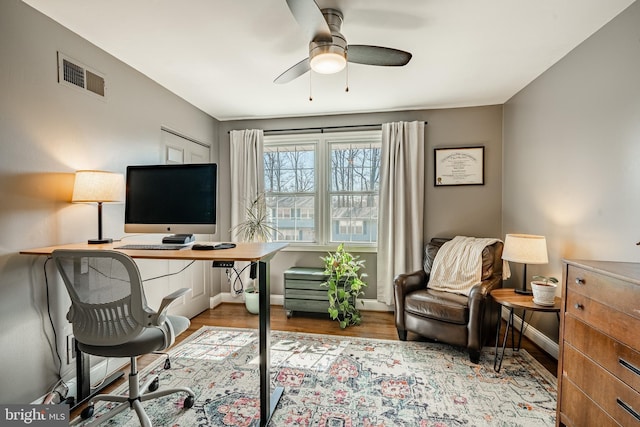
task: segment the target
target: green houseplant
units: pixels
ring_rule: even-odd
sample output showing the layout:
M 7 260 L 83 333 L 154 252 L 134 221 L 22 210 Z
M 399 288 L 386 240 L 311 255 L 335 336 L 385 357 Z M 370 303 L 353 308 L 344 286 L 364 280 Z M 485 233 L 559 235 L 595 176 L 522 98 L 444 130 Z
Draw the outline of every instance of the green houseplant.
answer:
M 531 278 L 535 281 L 540 282 L 546 284 L 552 283 L 556 284 L 558 283 L 558 279 L 556 277 L 548 276 L 536 275 Z
M 259 193 L 255 199 L 247 206 L 246 211 L 245 220 L 230 229 L 230 233 L 235 235 L 240 241 L 249 242 L 267 242 L 272 240 L 274 234 L 279 234 L 278 230 L 273 226 L 269 218 L 267 205 L 264 193 Z M 253 314 L 258 314 L 259 297 L 258 290 L 251 280 L 251 284 L 244 289 L 245 305 L 248 311 Z
M 240 240 L 246 242 L 266 242 L 271 240 L 274 234 L 278 232 L 269 219 L 268 210 L 264 193 L 260 193 L 249 205 L 246 209 L 246 219 L 235 226 L 229 231 L 236 236 Z
M 344 250 L 344 244 L 340 244 L 334 253 L 329 253 L 326 257 L 321 257 L 324 262 L 325 268 L 324 274 L 328 276 L 328 280 L 321 285 L 328 288 L 328 293 L 329 305 L 328 312 L 332 320 L 338 320 L 342 329 L 352 325 L 359 325 L 361 322 L 361 316 L 359 311 L 356 306 L 357 297 L 364 294 L 363 290 L 367 285 L 362 279 L 363 275 L 358 272 L 364 266 L 364 261 Z

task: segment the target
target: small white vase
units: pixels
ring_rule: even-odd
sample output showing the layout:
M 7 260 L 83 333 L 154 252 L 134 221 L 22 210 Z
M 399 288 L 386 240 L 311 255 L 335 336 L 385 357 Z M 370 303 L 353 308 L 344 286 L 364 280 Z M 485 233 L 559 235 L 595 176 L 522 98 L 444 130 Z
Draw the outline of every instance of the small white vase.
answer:
M 244 292 L 245 306 L 248 312 L 252 314 L 259 314 L 259 293 L 257 289 L 250 287 L 245 290 Z
M 540 281 L 532 281 L 531 286 L 533 294 L 533 302 L 539 305 L 550 306 L 554 305 L 555 301 L 555 297 L 557 286 L 557 284 L 553 283 L 546 282 Z

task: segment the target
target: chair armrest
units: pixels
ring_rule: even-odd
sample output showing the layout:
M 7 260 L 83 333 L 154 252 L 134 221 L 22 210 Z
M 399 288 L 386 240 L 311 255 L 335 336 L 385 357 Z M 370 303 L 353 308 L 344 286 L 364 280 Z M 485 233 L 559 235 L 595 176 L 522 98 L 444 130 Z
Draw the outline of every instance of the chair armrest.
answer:
M 394 279 L 395 316 L 396 327 L 400 330 L 404 330 L 404 316 L 405 296 L 409 293 L 417 290 L 426 288 L 429 276 L 424 270 L 419 270 L 414 272 L 401 274 L 397 275 Z
M 175 300 L 191 291 L 191 289 L 187 288 L 181 288 L 168 295 L 164 297 L 157 312 L 151 320 L 154 326 L 161 326 L 165 322 L 167 315 L 167 311 L 169 307 Z
M 489 293 L 494 289 L 502 287 L 502 276 L 494 274 L 489 278 L 474 286 L 469 293 L 469 312 L 468 335 L 469 338 L 468 347 L 477 351 L 481 350 L 484 338 L 482 332 L 483 325 L 485 321 L 485 308 L 486 304 L 490 304 L 492 300 Z
M 403 296 L 410 292 L 426 287 L 428 281 L 428 277 L 427 273 L 423 270 L 419 270 L 411 273 L 406 273 L 397 275 L 394 279 L 394 292 Z
M 471 290 L 469 294 L 469 299 L 472 300 L 479 298 L 484 299 L 489 295 L 491 291 L 502 286 L 502 277 L 494 274 L 489 278 L 474 286 Z

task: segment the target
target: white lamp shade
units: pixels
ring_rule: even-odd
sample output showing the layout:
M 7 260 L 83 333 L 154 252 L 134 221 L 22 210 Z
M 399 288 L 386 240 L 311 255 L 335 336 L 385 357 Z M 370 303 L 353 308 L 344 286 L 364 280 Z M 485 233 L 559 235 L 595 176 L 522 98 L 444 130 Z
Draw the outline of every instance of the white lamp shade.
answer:
M 121 174 L 103 171 L 87 170 L 78 170 L 75 175 L 75 179 L 72 202 L 122 202 L 124 198 L 124 187 L 125 189 L 124 176 Z
M 507 234 L 505 238 L 502 259 L 519 263 L 528 264 L 548 264 L 548 258 L 546 240 L 545 236 L 522 234 Z

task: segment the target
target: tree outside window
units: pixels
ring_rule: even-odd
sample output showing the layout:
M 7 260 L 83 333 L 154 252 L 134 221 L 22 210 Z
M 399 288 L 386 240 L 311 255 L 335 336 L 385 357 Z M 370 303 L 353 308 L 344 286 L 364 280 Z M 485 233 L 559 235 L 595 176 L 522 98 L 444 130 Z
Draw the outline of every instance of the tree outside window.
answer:
M 351 132 L 314 135 L 298 135 L 282 137 L 265 137 L 264 156 L 265 189 L 267 204 L 272 215 L 271 222 L 280 233 L 274 239 L 304 243 L 327 244 L 345 242 L 373 245 L 377 242 L 378 200 L 380 173 L 380 131 L 368 132 Z

